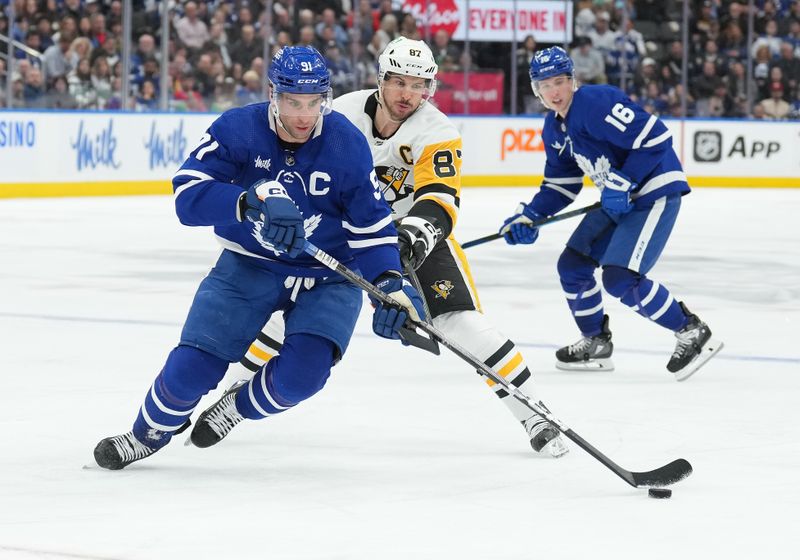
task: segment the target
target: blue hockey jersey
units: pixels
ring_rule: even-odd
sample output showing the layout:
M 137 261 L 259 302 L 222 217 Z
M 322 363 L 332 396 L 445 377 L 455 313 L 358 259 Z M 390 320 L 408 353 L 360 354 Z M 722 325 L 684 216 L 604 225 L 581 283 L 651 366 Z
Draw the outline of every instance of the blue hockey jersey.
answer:
M 309 140 L 293 150 L 280 145 L 276 130 L 276 122 L 266 102 L 228 110 L 214 122 L 173 178 L 176 211 L 181 223 L 193 226 L 212 226 L 223 248 L 251 257 L 259 265 L 279 273 L 294 276 L 318 277 L 330 275 L 330 271 L 304 253 L 293 259 L 276 251 L 261 239 L 257 231 L 263 224 L 237 220 L 240 195 L 258 180 L 267 179 L 280 181 L 303 215 L 307 240 L 345 264 L 354 263 L 369 281 L 386 270 L 400 270 L 396 230 L 391 219 L 391 209 L 381 195 L 369 147 L 363 135 L 341 114 L 334 112 L 320 119 Z
M 690 190 L 680 162 L 672 146 L 671 134 L 662 121 L 642 109 L 617 88 L 604 85 L 583 85 L 575 93 L 569 110 L 564 120 L 551 111 L 545 118 L 543 134 L 547 159 L 542 187 L 531 202 L 534 210 L 543 215 L 553 215 L 574 201 L 582 187 L 584 175 L 588 175 L 600 190 L 610 169 L 618 170 L 637 184 L 631 197 L 635 205 L 642 206 L 670 193 L 686 193 Z

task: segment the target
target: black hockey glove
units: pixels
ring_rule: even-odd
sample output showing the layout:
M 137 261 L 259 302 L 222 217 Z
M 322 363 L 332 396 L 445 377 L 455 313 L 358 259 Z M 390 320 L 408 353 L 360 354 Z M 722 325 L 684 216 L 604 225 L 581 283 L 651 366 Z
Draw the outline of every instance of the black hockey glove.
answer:
M 414 270 L 418 269 L 433 249 L 441 237 L 441 230 L 437 228 L 429 221 L 416 216 L 407 216 L 400 221 L 398 228 L 398 242 L 402 267 L 411 266 Z

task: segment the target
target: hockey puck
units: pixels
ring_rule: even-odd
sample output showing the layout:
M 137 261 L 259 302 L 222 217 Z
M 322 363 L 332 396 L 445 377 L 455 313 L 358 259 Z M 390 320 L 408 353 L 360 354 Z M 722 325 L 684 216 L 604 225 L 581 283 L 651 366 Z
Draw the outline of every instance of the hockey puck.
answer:
M 654 488 L 650 488 L 648 491 L 648 496 L 652 498 L 659 499 L 667 499 L 671 498 L 672 494 L 672 489 Z

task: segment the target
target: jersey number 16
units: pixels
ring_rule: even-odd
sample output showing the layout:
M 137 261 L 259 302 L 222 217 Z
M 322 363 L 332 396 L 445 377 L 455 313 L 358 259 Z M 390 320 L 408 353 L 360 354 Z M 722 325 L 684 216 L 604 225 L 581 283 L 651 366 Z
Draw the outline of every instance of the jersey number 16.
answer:
M 630 124 L 633 120 L 635 115 L 633 110 L 625 106 L 621 103 L 616 103 L 611 110 L 611 114 L 606 115 L 604 121 L 610 124 L 616 128 L 621 132 L 625 132 L 627 128 L 626 124 Z

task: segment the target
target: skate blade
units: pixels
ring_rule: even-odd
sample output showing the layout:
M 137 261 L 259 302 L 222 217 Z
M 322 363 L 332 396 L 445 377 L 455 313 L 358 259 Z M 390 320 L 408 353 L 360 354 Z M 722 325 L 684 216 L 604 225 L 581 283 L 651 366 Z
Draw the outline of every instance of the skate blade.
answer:
M 557 361 L 555 365 L 557 369 L 564 371 L 590 371 L 595 372 L 614 371 L 614 366 L 613 361 L 609 358 L 576 362 L 565 362 Z
M 680 382 L 684 381 L 694 374 L 698 370 L 709 360 L 721 350 L 725 346 L 722 342 L 712 338 L 707 341 L 702 350 L 696 357 L 695 359 L 680 370 L 674 373 L 676 380 Z
M 559 458 L 569 453 L 569 449 L 562 440 L 558 437 L 552 440 L 546 444 L 544 448 L 541 450 L 540 454 L 554 458 Z

